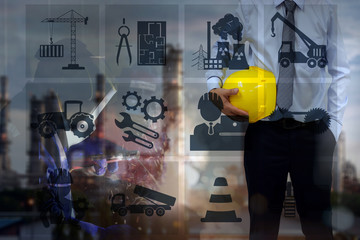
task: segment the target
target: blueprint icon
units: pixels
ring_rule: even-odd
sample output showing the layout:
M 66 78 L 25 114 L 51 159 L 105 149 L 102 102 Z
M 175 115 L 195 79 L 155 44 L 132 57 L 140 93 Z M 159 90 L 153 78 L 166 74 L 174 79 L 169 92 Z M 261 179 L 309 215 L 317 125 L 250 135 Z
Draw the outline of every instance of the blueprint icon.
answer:
M 138 52 L 137 50 L 138 56 L 138 65 L 166 65 L 166 21 L 139 21 L 138 24 Z

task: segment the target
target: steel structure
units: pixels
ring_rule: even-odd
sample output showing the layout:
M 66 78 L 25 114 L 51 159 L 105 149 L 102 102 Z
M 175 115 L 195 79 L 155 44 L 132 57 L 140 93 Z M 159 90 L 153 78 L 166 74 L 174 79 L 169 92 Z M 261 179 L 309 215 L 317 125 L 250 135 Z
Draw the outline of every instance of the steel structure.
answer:
M 66 66 L 62 67 L 62 69 L 85 69 L 85 67 L 80 67 L 76 62 L 76 23 L 83 23 L 87 26 L 88 17 L 84 17 L 80 14 L 78 13 L 74 10 L 69 10 L 69 11 L 60 16 L 56 18 L 47 18 L 43 20 L 42 21 L 42 22 L 55 23 L 70 23 L 70 59 L 71 63 Z M 69 15 L 69 18 L 64 16 Z

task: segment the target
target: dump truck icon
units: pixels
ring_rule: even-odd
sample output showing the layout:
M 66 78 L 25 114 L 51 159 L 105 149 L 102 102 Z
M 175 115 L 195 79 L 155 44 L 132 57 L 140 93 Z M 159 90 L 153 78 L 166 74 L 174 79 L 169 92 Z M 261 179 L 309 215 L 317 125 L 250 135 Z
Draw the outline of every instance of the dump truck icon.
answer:
M 144 213 L 148 216 L 152 216 L 155 211 L 158 216 L 163 216 L 166 210 L 171 210 L 171 206 L 175 205 L 176 198 L 138 185 L 137 184 L 134 190 L 134 193 L 150 202 L 149 204 L 129 205 L 125 207 L 125 194 L 121 193 L 116 194 L 112 197 L 111 202 L 111 211 L 116 212 L 121 216 L 126 216 L 128 212 L 133 213 Z M 164 204 L 157 204 L 155 201 L 159 202 Z

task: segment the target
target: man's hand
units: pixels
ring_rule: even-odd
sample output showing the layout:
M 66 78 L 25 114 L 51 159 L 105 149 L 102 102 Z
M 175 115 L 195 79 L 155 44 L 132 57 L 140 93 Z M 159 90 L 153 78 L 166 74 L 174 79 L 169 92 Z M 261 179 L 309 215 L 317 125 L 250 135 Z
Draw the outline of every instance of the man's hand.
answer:
M 229 117 L 234 120 L 241 121 L 248 120 L 249 116 L 247 112 L 238 108 L 234 106 L 230 103 L 229 99 L 231 95 L 235 95 L 237 94 L 239 90 L 237 88 L 229 89 L 217 88 L 213 88 L 210 92 L 217 94 L 221 99 L 223 103 L 223 107 L 222 112 L 223 113 Z

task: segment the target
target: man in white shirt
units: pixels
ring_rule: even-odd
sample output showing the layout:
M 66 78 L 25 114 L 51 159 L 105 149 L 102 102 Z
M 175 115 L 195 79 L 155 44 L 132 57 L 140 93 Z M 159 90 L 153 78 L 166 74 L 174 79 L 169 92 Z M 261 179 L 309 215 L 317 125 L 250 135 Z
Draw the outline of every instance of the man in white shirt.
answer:
M 268 117 L 248 126 L 245 138 L 244 162 L 249 196 L 250 228 L 250 240 L 272 240 L 277 238 L 288 173 L 291 178 L 303 232 L 307 240 L 332 239 L 330 194 L 332 177 L 332 155 L 337 140 L 340 134 L 345 105 L 347 104 L 346 85 L 349 79 L 349 68 L 346 60 L 344 47 L 337 21 L 336 5 L 332 4 L 327 0 L 293 0 L 296 5 L 292 11 L 294 24 L 284 19 L 289 17 L 285 0 L 242 0 L 235 14 L 243 25 L 242 42 L 248 42 L 250 47 L 247 57 L 249 64 L 271 71 L 276 76 L 279 96 L 280 90 L 281 68 L 293 67 L 294 71 L 291 75 L 291 94 L 292 98 L 289 106 L 284 109 L 291 113 L 293 119 L 283 118 L 274 120 Z M 222 70 L 210 70 L 206 72 L 208 89 L 221 97 L 223 102 L 223 114 L 246 118 L 248 113 L 231 105 L 228 96 L 237 94 L 237 89 L 221 89 L 223 82 L 226 77 Z M 304 113 L 314 109 L 321 109 L 329 114 L 331 119 L 329 127 L 320 132 L 312 131 L 317 128 L 316 122 L 305 123 Z M 294 32 L 295 37 L 288 50 L 293 53 L 295 58 L 285 61 L 280 51 L 287 42 L 282 37 L 283 31 Z M 278 98 L 277 106 L 284 110 Z M 321 57 L 315 55 L 323 50 Z

